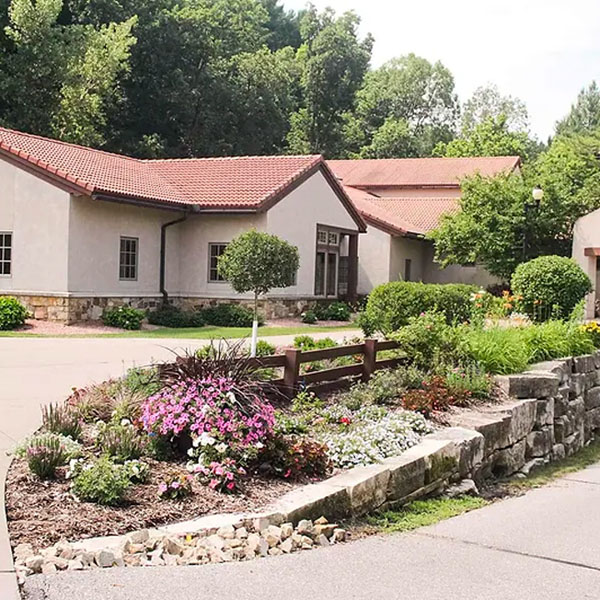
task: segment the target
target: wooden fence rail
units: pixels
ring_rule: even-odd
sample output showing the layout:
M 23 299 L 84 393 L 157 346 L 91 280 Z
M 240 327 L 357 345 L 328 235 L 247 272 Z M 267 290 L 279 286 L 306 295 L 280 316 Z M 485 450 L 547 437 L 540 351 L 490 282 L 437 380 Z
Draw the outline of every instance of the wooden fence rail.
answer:
M 284 354 L 255 358 L 252 362 L 258 367 L 270 368 L 275 367 L 283 368 L 283 377 L 272 382 L 279 387 L 281 391 L 289 397 L 293 397 L 302 386 L 310 389 L 333 388 L 340 382 L 352 378 L 367 382 L 375 371 L 382 369 L 395 367 L 404 361 L 400 358 L 377 360 L 378 352 L 398 348 L 398 343 L 391 341 L 380 341 L 373 339 L 366 339 L 364 343 L 316 350 L 303 351 L 296 349 L 287 349 Z M 301 365 L 305 363 L 314 362 L 342 357 L 358 357 L 362 355 L 362 360 L 353 364 L 305 373 L 301 373 Z

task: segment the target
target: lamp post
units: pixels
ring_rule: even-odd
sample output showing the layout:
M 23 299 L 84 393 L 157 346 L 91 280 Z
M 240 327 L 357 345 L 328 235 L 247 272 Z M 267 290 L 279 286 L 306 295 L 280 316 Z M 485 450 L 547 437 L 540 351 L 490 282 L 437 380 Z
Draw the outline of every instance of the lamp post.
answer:
M 537 184 L 532 191 L 532 201 L 526 201 L 524 205 L 524 224 L 523 247 L 522 251 L 523 253 L 523 262 L 525 262 L 527 258 L 528 242 L 528 220 L 532 212 L 537 212 L 538 211 L 544 196 L 544 190 Z

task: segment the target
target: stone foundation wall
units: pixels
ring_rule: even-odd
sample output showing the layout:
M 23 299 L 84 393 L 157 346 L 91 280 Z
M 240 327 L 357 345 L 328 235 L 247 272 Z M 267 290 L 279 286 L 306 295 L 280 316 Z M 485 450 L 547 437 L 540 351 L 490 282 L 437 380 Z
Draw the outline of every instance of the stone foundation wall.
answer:
M 80 321 L 99 320 L 103 312 L 107 308 L 124 305 L 146 310 L 155 308 L 160 304 L 161 297 L 88 297 L 84 298 L 63 296 L 51 296 L 14 294 L 10 294 L 18 298 L 27 308 L 34 319 L 65 322 L 71 324 Z
M 107 308 L 125 305 L 144 310 L 151 310 L 157 308 L 163 299 L 159 296 L 146 297 L 82 297 L 30 295 L 16 294 L 9 294 L 16 297 L 27 307 L 34 319 L 66 322 L 70 324 L 80 321 L 99 320 L 103 312 Z M 315 305 L 318 301 L 308 298 L 303 299 L 293 298 L 271 298 L 259 300 L 259 310 L 266 319 L 298 317 L 305 310 Z M 228 304 L 233 303 L 244 305 L 253 308 L 253 300 L 178 297 L 170 297 L 174 305 L 186 310 L 195 310 L 224 303 Z
M 318 303 L 314 299 L 308 298 L 270 298 L 259 300 L 259 311 L 266 319 L 298 317 L 303 312 Z M 247 307 L 253 309 L 254 305 L 254 301 L 250 299 L 229 299 L 199 298 L 183 297 L 181 298 L 171 298 L 174 304 L 185 310 L 199 310 L 203 308 L 220 304 L 239 304 Z

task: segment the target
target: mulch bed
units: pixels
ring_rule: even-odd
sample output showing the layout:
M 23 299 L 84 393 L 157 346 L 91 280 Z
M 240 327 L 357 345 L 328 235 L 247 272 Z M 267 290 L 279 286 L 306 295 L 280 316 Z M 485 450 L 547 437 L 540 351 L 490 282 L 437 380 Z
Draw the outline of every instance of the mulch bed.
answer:
M 15 458 L 9 470 L 6 488 L 6 508 L 11 545 L 28 542 L 38 549 L 51 545 L 62 539 L 73 541 L 91 537 L 122 534 L 134 530 L 187 520 L 211 514 L 230 512 L 260 511 L 299 484 L 281 480 L 250 477 L 244 481 L 241 493 L 233 495 L 223 494 L 193 481 L 193 495 L 178 501 L 158 499 L 157 488 L 166 475 L 178 471 L 185 472 L 184 466 L 144 459 L 151 466 L 151 473 L 148 483 L 133 485 L 128 491 L 125 504 L 117 507 L 107 507 L 77 500 L 70 492 L 70 482 L 62 478 L 52 481 L 42 482 L 30 473 L 25 460 Z

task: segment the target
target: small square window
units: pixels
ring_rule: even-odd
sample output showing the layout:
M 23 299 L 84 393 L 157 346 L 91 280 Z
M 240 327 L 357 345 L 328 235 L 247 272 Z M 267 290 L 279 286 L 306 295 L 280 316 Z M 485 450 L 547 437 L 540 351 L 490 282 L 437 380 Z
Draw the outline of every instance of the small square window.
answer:
M 218 273 L 218 259 L 225 251 L 227 244 L 221 243 L 209 243 L 209 261 L 208 278 L 209 282 L 223 282 L 226 280 Z
M 339 238 L 338 233 L 334 232 L 328 232 L 328 244 L 331 245 L 337 246 L 339 242 Z
M 328 238 L 327 231 L 323 230 L 318 230 L 317 235 L 317 242 L 320 244 L 327 244 Z
M 138 238 L 126 237 L 120 237 L 120 244 L 119 273 L 119 279 L 125 281 L 130 280 L 137 280 L 138 272 Z
M 11 276 L 12 268 L 12 232 L 0 232 L 0 275 Z

